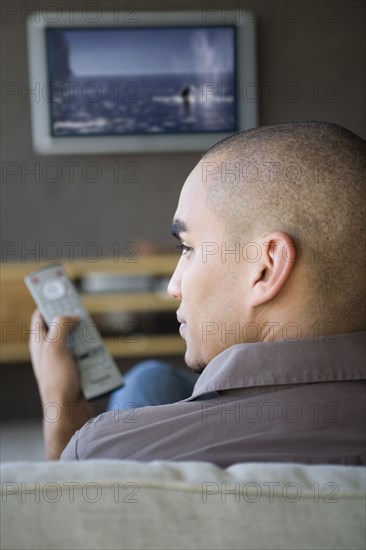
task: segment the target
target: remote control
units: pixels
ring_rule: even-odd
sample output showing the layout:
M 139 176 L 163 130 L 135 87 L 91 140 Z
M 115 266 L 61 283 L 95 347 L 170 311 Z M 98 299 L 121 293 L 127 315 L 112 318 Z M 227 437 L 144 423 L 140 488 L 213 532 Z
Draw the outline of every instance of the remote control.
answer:
M 45 322 L 48 326 L 57 315 L 78 316 L 79 324 L 71 331 L 67 344 L 77 363 L 81 388 L 83 394 L 86 399 L 98 397 L 123 385 L 123 379 L 114 361 L 104 345 L 101 335 L 91 317 L 82 304 L 77 290 L 61 264 L 52 264 L 27 275 L 24 280 L 43 317 Z

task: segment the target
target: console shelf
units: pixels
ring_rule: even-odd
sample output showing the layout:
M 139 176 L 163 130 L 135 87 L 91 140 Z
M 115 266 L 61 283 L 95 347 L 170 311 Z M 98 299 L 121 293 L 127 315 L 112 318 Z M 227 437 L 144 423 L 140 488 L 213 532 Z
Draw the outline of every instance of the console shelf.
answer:
M 30 361 L 28 345 L 30 322 L 31 315 L 35 305 L 23 281 L 25 275 L 42 267 L 44 263 L 19 262 L 1 263 L 1 346 L 0 363 L 18 363 Z M 162 289 L 140 292 L 121 292 L 82 294 L 82 301 L 93 316 L 107 315 L 122 313 L 158 314 L 160 312 L 174 312 L 178 307 L 178 302 L 169 298 L 166 292 Z M 76 281 L 80 281 L 83 277 L 97 274 L 106 278 L 118 275 L 159 277 L 168 278 L 173 272 L 178 259 L 176 254 L 144 256 L 133 262 L 123 261 L 116 262 L 112 259 L 104 259 L 95 263 L 78 260 L 71 262 L 63 262 L 68 273 Z M 118 334 L 105 337 L 106 345 L 114 357 L 138 357 L 180 355 L 184 353 L 185 345 L 179 334 L 146 334 L 138 332 L 130 335 Z

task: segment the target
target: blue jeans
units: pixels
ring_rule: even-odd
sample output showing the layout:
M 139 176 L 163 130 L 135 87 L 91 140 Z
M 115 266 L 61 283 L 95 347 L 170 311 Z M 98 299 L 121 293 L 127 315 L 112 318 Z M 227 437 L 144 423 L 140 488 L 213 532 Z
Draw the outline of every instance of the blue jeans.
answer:
M 107 411 L 112 410 L 120 410 L 155 405 L 160 405 L 172 403 L 185 399 L 191 396 L 198 375 L 194 373 L 161 361 L 153 360 L 147 360 L 137 364 L 124 375 L 125 385 L 113 392 L 110 396 L 107 407 Z

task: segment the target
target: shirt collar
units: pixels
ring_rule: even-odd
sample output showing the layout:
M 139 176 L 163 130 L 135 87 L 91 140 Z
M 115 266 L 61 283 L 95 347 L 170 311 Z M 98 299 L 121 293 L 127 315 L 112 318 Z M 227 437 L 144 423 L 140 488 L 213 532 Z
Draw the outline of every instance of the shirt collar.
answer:
M 211 392 L 259 386 L 283 385 L 348 380 L 361 380 L 366 378 L 365 355 L 365 338 L 366 332 L 355 332 L 322 337 L 301 339 L 294 341 L 283 341 L 237 344 L 225 350 L 215 357 L 206 367 L 195 384 L 192 395 L 188 400 L 194 399 L 200 395 Z

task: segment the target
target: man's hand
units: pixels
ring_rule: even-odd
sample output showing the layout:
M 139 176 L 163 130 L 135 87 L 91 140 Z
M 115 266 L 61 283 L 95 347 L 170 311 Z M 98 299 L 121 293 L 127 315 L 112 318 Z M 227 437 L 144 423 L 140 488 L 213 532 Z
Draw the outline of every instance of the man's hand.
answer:
M 81 395 L 76 363 L 66 345 L 67 338 L 72 329 L 77 325 L 77 318 L 59 317 L 55 318 L 51 324 L 48 331 L 38 309 L 36 309 L 32 315 L 31 324 L 30 350 L 34 373 L 36 378 L 41 397 L 42 403 L 44 404 L 54 398 L 61 399 L 67 401 L 76 401 L 80 399 Z
M 90 406 L 81 394 L 79 380 L 76 363 L 66 345 L 67 338 L 72 329 L 77 325 L 77 318 L 58 317 L 51 322 L 48 332 L 38 309 L 32 314 L 31 325 L 30 350 L 34 373 L 36 378 L 44 411 L 48 411 L 52 407 L 54 413 L 50 419 L 44 413 L 43 428 L 44 426 L 45 455 L 47 459 L 57 459 L 71 437 L 91 416 Z

